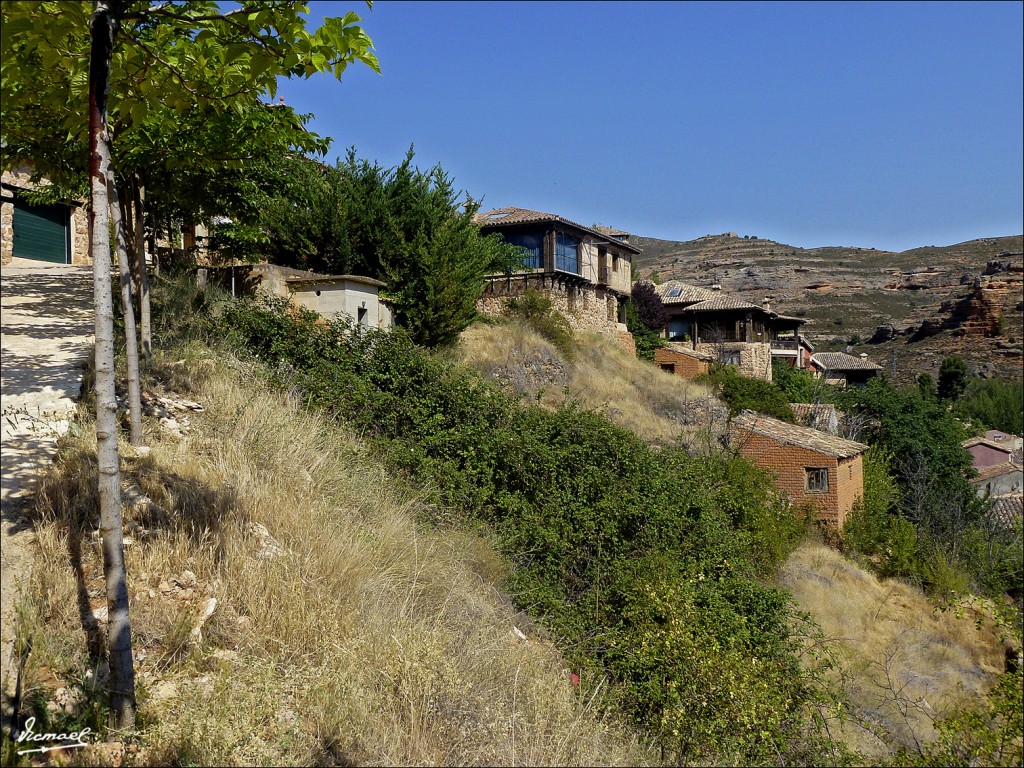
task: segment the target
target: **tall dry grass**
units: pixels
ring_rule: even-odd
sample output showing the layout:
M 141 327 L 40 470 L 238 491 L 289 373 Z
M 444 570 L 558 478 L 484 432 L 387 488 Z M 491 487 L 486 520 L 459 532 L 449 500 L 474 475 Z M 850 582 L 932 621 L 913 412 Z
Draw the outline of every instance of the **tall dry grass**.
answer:
M 836 650 L 852 712 L 841 736 L 850 746 L 882 763 L 902 745 L 911 750 L 936 738 L 933 722 L 949 714 L 959 705 L 985 694 L 1003 668 L 1003 649 L 998 632 L 983 610 L 968 610 L 958 617 L 958 612 L 937 610 L 920 590 L 896 580 L 879 579 L 820 542 L 807 541 L 792 554 L 780 572 L 780 583 L 791 591 L 800 608 L 809 613 Z
M 481 372 L 519 395 L 549 407 L 557 407 L 573 400 L 599 412 L 645 439 L 671 441 L 683 439 L 694 443 L 702 433 L 719 431 L 714 409 L 707 408 L 711 395 L 708 388 L 693 381 L 669 375 L 658 368 L 627 353 L 613 341 L 603 335 L 576 333 L 575 356 L 570 361 L 552 344 L 524 323 L 510 321 L 490 324 L 476 323 L 462 333 L 455 353 L 458 361 Z
M 151 764 L 397 765 L 632 764 L 647 762 L 647 754 L 597 713 L 590 680 L 577 690 L 552 645 L 535 636 L 523 641 L 514 628 L 530 633 L 497 588 L 505 568 L 484 539 L 475 533 L 429 530 L 416 522 L 421 506 L 416 494 L 387 473 L 359 441 L 336 425 L 302 412 L 295 401 L 262 385 L 253 371 L 230 370 L 210 353 L 194 347 L 183 362 L 157 365 L 155 388 L 202 402 L 206 411 L 192 415 L 191 432 L 181 440 L 146 424 L 150 455 L 125 460 L 125 482 L 135 505 L 126 509 L 127 558 L 142 719 L 140 762 Z M 95 505 L 93 425 L 85 423 L 67 440 L 40 490 L 37 529 L 41 563 L 22 629 L 35 637 L 28 673 L 30 696 L 44 697 L 61 686 L 94 684 L 103 675 L 89 646 L 91 612 L 103 603 L 101 554 L 92 530 Z M 217 605 L 197 636 L 191 631 L 213 597 Z

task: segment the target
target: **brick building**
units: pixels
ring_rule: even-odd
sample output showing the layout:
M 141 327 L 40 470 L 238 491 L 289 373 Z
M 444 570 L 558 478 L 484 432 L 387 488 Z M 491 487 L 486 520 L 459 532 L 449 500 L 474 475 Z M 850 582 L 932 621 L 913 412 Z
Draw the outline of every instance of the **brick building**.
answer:
M 662 370 L 684 378 L 692 378 L 709 372 L 709 368 L 714 359 L 711 355 L 698 352 L 692 349 L 687 345 L 671 342 L 655 350 L 654 361 Z
M 744 411 L 733 420 L 729 441 L 740 454 L 776 475 L 778 488 L 796 504 L 808 503 L 815 508 L 819 519 L 838 529 L 842 528 L 857 499 L 863 496 L 863 470 L 862 457 L 866 445 L 803 426 L 791 424 L 750 411 Z

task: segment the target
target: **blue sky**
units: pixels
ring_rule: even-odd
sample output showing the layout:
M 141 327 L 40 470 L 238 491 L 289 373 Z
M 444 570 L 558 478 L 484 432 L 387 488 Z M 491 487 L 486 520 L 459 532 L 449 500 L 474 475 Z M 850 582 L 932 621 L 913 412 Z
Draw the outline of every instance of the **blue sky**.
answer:
M 354 145 L 359 156 L 392 167 L 414 143 L 417 166 L 443 165 L 459 188 L 484 201 L 484 209 L 511 205 L 552 212 L 587 225 L 601 222 L 644 236 L 683 240 L 731 230 L 800 246 L 851 245 L 895 250 L 1022 233 L 1024 221 L 1024 3 L 989 3 L 405 2 L 378 0 L 370 11 L 358 3 L 312 2 L 312 20 L 356 10 L 377 49 L 382 76 L 361 65 L 349 68 L 340 83 L 328 76 L 282 82 L 279 93 L 301 112 L 313 112 L 312 130 L 334 138 L 330 161 Z

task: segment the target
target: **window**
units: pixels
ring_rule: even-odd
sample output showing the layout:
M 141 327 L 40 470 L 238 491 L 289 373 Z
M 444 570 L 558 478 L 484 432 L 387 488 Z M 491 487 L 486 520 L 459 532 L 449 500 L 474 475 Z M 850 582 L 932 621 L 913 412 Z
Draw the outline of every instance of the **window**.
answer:
M 668 298 L 673 298 L 678 297 L 682 294 L 682 289 L 678 288 L 674 288 L 669 291 L 667 295 Z
M 691 334 L 691 324 L 688 319 L 674 318 L 669 320 L 668 333 L 669 340 L 683 339 Z
M 817 493 L 823 493 L 828 491 L 828 468 L 806 468 L 806 486 L 808 492 Z
M 576 274 L 580 274 L 579 255 L 579 239 L 559 232 L 556 241 L 556 254 L 555 269 L 568 272 Z
M 543 233 L 515 233 L 503 235 L 506 241 L 525 250 L 523 265 L 523 269 L 539 269 L 543 267 Z

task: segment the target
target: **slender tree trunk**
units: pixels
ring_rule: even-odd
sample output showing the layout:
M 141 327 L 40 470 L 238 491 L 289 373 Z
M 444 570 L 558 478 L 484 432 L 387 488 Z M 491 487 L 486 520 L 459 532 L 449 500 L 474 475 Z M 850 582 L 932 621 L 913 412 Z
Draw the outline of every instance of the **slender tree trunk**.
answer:
M 113 0 L 96 0 L 90 24 L 89 119 L 91 252 L 94 274 L 95 329 L 95 376 L 100 519 L 108 613 L 108 658 L 110 673 L 110 724 L 113 730 L 127 730 L 134 727 L 135 707 L 134 677 L 127 583 L 123 549 L 116 402 L 114 376 L 113 304 L 111 289 L 111 260 L 107 179 L 111 163 L 110 140 L 106 119 L 110 68 L 114 36 L 120 4 Z
M 113 172 L 108 169 L 107 187 L 113 218 L 123 314 L 125 326 L 128 396 L 130 423 L 130 442 L 132 446 L 143 446 L 138 339 L 131 290 L 131 274 L 121 199 Z
M 142 351 L 147 362 L 152 359 L 152 340 L 150 294 L 146 261 L 145 258 L 144 213 L 145 190 L 140 178 L 136 175 L 133 187 L 134 193 L 135 223 L 136 229 L 135 234 L 137 281 L 139 289 L 140 325 Z
M 135 312 L 136 323 L 138 327 L 139 305 L 139 287 L 137 281 L 137 270 L 135 266 L 136 254 L 135 224 L 134 219 L 132 183 L 130 181 L 124 195 L 118 194 L 119 206 L 124 229 L 124 241 L 126 246 L 129 269 L 130 291 Z M 115 189 L 115 193 L 120 192 Z

